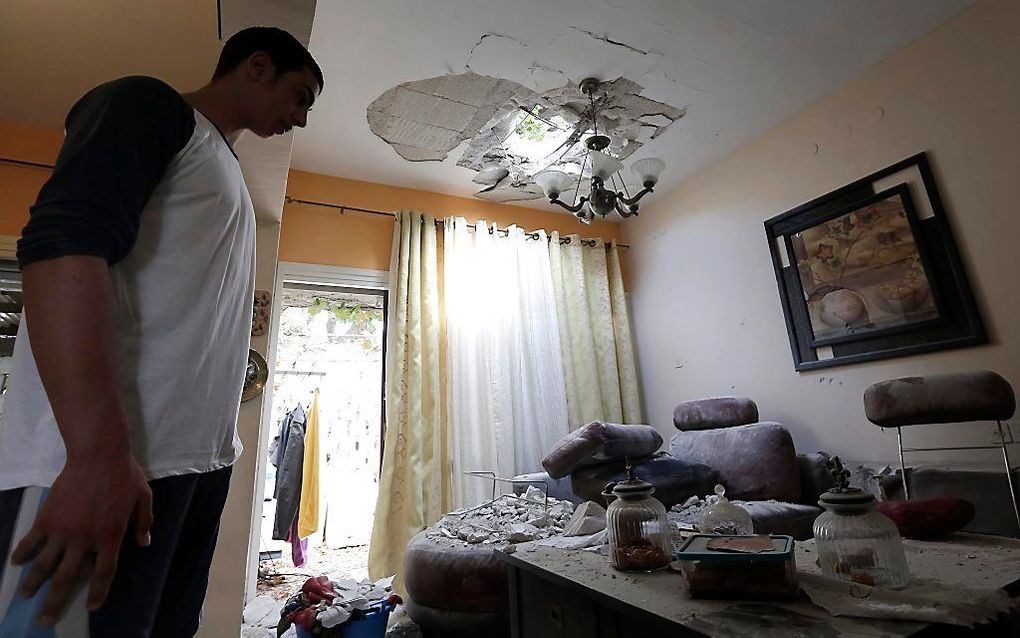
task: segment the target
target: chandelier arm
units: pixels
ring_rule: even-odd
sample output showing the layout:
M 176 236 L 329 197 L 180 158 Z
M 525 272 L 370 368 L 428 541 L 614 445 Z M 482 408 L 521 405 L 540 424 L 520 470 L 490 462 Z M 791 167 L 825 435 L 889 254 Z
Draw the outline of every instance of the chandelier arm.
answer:
M 576 213 L 580 211 L 588 200 L 587 196 L 582 196 L 575 205 L 572 206 L 565 203 L 557 198 L 550 198 L 549 203 L 558 205 L 567 210 L 573 213 Z
M 621 202 L 621 198 L 618 198 L 615 205 L 617 213 L 624 218 L 628 218 L 634 216 L 638 214 L 637 210 L 627 210 Z
M 653 187 L 646 187 L 637 193 L 636 193 L 634 197 L 630 198 L 623 197 L 623 193 L 619 193 L 619 199 L 625 204 L 629 206 L 635 204 L 647 194 L 653 192 Z

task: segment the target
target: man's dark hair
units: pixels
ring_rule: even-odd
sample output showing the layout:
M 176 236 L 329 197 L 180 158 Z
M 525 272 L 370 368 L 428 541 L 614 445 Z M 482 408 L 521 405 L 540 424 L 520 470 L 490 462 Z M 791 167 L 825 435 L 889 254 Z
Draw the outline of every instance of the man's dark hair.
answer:
M 324 83 L 322 71 L 307 49 L 291 34 L 281 29 L 273 27 L 250 27 L 236 33 L 228 39 L 223 48 L 213 75 L 213 80 L 226 75 L 246 60 L 254 53 L 262 51 L 267 54 L 275 66 L 277 75 L 304 68 L 310 69 L 317 81 L 321 93 Z

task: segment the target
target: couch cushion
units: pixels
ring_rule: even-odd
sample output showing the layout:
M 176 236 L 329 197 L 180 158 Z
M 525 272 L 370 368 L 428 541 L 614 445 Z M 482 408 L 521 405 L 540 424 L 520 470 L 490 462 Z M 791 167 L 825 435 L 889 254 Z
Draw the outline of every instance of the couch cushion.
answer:
M 425 638 L 477 638 L 481 636 L 488 638 L 510 638 L 510 620 L 508 611 L 494 612 L 469 612 L 453 610 L 441 607 L 433 607 L 421 604 L 409 597 L 405 602 L 407 614 L 418 627 Z
M 694 463 L 702 463 L 719 471 L 728 498 L 744 500 L 774 500 L 796 502 L 801 498 L 800 479 L 794 444 L 788 431 L 776 422 L 761 422 L 753 424 L 722 429 L 680 432 L 671 439 L 668 452 L 675 458 Z
M 754 423 L 759 420 L 758 410 L 754 401 L 746 397 L 717 397 L 683 402 L 676 406 L 673 415 L 674 426 L 680 430 L 696 430 L 720 428 Z
M 908 467 L 908 480 L 911 499 L 927 499 L 941 497 L 960 497 L 970 502 L 976 511 L 973 519 L 963 527 L 963 531 L 1006 536 L 1018 536 L 1020 532 L 1012 505 L 1012 498 L 1004 469 L 979 470 L 923 467 L 915 468 Z M 898 469 L 895 474 L 891 474 L 884 483 L 887 498 L 891 500 L 904 498 Z M 1014 468 L 1012 475 L 1013 485 L 1020 485 L 1020 468 Z
M 885 501 L 878 504 L 877 508 L 879 512 L 893 520 L 902 536 L 906 538 L 919 539 L 931 539 L 947 536 L 961 529 L 973 519 L 975 512 L 974 506 L 968 501 L 961 498 L 948 497 L 930 499 L 903 501 Z
M 470 612 L 506 612 L 509 593 L 504 565 L 493 555 L 492 545 L 476 544 L 469 545 L 457 540 L 431 536 L 424 531 L 417 534 L 407 545 L 404 562 L 404 584 L 407 594 L 421 605 L 447 610 Z
M 873 423 L 882 427 L 978 421 L 1006 421 L 1014 415 L 1016 404 L 1014 392 L 1010 384 L 1002 376 L 990 371 L 973 372 L 907 377 L 876 383 L 866 389 L 864 397 L 866 416 Z
M 816 453 L 798 454 L 797 459 L 801 485 L 801 497 L 796 502 L 816 505 L 820 495 L 836 485 L 827 465 L 830 457 L 825 451 Z
M 542 465 L 552 478 L 561 478 L 571 474 L 577 469 L 626 457 L 634 458 L 647 456 L 657 451 L 663 442 L 662 436 L 652 427 L 647 425 L 621 425 L 595 421 L 572 432 L 559 440 L 553 449 L 542 461 Z
M 702 464 L 684 462 L 665 455 L 660 455 L 638 461 L 632 461 L 635 475 L 655 486 L 654 497 L 661 501 L 667 509 L 695 495 L 702 496 L 712 493 L 714 486 L 719 482 L 719 474 L 712 468 Z M 571 481 L 574 493 L 585 500 L 589 500 L 606 505 L 602 492 L 607 483 L 621 481 L 627 479 L 627 471 L 624 462 L 617 461 L 582 469 L 572 474 Z

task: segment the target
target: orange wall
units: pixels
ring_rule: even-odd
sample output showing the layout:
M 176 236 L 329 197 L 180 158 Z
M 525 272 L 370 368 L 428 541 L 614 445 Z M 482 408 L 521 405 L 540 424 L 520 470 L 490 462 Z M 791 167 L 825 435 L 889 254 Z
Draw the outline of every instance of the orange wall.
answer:
M 28 209 L 34 202 L 39 190 L 51 173 L 47 170 L 13 165 L 0 162 L 0 235 L 19 236 L 28 218 Z M 62 132 L 7 122 L 0 122 L 0 157 L 50 164 L 55 161 L 63 137 Z
M 482 219 L 504 227 L 514 223 L 526 230 L 544 229 L 549 232 L 557 229 L 563 235 L 576 233 L 586 237 L 598 236 L 607 239 L 620 240 L 619 224 L 596 222 L 589 226 L 583 226 L 571 215 L 405 188 L 352 180 L 291 169 L 287 190 L 290 197 L 383 211 L 392 211 L 404 209 L 434 214 L 439 219 L 451 214 L 464 217 L 471 221 Z M 389 218 L 353 212 L 341 214 L 338 210 L 299 204 L 287 204 L 284 208 L 279 253 L 279 260 L 382 270 L 388 270 L 393 234 L 393 221 Z

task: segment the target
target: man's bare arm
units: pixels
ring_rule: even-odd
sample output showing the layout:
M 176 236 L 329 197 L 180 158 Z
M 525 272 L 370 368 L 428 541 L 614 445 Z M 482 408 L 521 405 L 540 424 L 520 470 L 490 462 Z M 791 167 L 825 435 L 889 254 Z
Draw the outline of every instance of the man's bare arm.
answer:
M 115 356 L 112 346 L 111 285 L 107 260 L 91 256 L 70 256 L 30 263 L 23 270 L 25 312 L 32 352 L 67 451 L 67 462 L 55 481 L 31 529 L 11 556 L 15 564 L 32 563 L 19 593 L 31 597 L 47 579 L 52 578 L 50 593 L 40 613 L 41 622 L 52 624 L 63 611 L 82 572 L 92 569 L 88 605 L 93 610 L 103 603 L 116 570 L 117 555 L 130 522 L 135 541 L 146 546 L 151 522 L 151 493 L 143 473 L 131 452 L 130 432 L 118 394 Z

